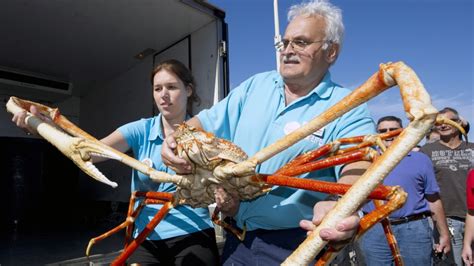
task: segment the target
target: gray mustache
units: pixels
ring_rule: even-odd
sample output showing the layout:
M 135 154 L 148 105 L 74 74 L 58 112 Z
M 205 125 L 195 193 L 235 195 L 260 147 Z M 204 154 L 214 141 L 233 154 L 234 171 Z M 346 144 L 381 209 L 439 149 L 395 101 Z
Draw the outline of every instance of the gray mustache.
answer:
M 286 63 L 290 61 L 294 61 L 299 62 L 299 58 L 296 56 L 292 55 L 290 56 L 286 56 L 283 58 L 283 62 Z

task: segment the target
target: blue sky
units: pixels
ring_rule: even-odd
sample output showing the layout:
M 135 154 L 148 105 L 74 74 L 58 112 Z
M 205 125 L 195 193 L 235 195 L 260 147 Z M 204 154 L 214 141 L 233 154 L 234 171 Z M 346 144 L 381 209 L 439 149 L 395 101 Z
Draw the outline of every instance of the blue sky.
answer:
M 393 61 L 403 61 L 414 69 L 432 98 L 433 104 L 438 109 L 448 106 L 453 107 L 474 126 L 473 37 L 473 1 L 469 0 L 364 0 L 360 1 L 344 0 L 330 1 L 342 9 L 346 30 L 343 48 L 338 61 L 330 70 L 334 81 L 353 90 L 378 70 L 378 64 Z M 231 89 L 252 75 L 261 72 L 275 69 L 275 63 L 273 9 L 273 0 L 210 0 L 209 2 L 225 10 L 229 31 L 229 56 Z M 398 89 L 394 87 L 368 103 L 375 120 L 384 115 L 396 115 L 406 120 Z M 302 2 L 293 0 L 279 0 L 280 30 L 282 36 L 287 23 L 286 16 L 289 6 Z M 469 135 L 470 141 L 474 140 L 474 128 Z

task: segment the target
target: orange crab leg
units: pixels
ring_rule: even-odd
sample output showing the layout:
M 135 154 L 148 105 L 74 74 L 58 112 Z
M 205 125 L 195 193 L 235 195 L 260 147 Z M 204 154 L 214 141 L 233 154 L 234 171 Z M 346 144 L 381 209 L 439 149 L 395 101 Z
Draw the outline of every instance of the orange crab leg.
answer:
M 309 162 L 305 164 L 292 167 L 293 168 L 286 168 L 282 170 L 277 171 L 277 173 L 292 176 L 298 175 L 309 172 L 326 168 L 337 165 L 345 164 L 362 160 L 370 161 L 376 156 L 374 151 L 369 148 L 365 148 L 365 149 L 353 151 L 344 154 L 338 155 L 317 161 L 313 162 Z
M 152 194 L 147 194 L 149 193 L 153 193 L 155 192 L 150 192 L 134 191 L 131 196 L 130 201 L 129 208 L 127 216 L 127 221 L 130 217 L 134 219 L 144 205 L 155 204 L 163 204 L 169 201 L 169 199 L 167 196 L 163 201 L 163 199 L 159 197 L 163 195 L 157 194 L 158 195 Z M 133 223 L 131 223 L 128 227 L 127 225 L 125 240 L 125 248 L 127 247 L 128 243 L 130 243 L 132 240 Z M 134 210 L 135 206 L 136 198 L 139 197 L 145 198 L 144 202 L 137 207 L 137 210 Z M 137 214 L 133 215 L 134 212 L 137 212 Z M 155 197 L 152 199 L 148 197 L 150 197 Z
M 396 241 L 391 230 L 389 222 L 386 218 L 389 214 L 403 205 L 406 199 L 407 195 L 400 187 L 389 187 L 380 185 L 368 195 L 368 199 L 389 200 L 385 205 L 381 205 L 381 202 L 377 201 L 376 209 L 362 218 L 360 224 L 356 238 L 358 238 L 375 224 L 381 221 L 391 250 L 395 260 L 395 265 L 403 265 Z M 322 181 L 278 175 L 258 175 L 251 178 L 256 182 L 262 182 L 273 185 L 277 185 L 322 192 L 343 195 L 351 188 L 351 185 L 345 184 Z M 336 249 L 331 246 L 326 252 L 318 261 L 317 265 L 325 265 L 325 263 L 330 262 L 337 253 Z M 234 234 L 239 235 L 234 232 Z
M 390 223 L 387 217 L 385 217 L 381 222 L 387 241 L 392 254 L 394 258 L 395 265 L 403 265 L 403 259 L 401 258 L 401 254 L 398 245 L 397 241 L 395 237 L 391 228 Z M 383 204 L 384 203 L 378 200 L 374 200 L 374 204 L 376 208 L 380 208 Z
M 125 228 L 126 228 L 125 245 L 125 249 L 132 240 L 132 236 L 133 225 L 137 216 L 145 205 L 154 204 L 165 204 L 171 200 L 173 196 L 171 193 L 153 192 L 140 192 L 134 191 L 130 198 L 129 207 L 126 220 L 119 225 L 110 230 L 103 234 L 90 240 L 87 247 L 86 252 L 86 256 L 89 256 L 92 246 L 106 238 L 116 233 Z M 135 202 L 138 197 L 143 197 L 145 198 L 144 202 L 140 203 L 135 209 Z
M 369 198 L 379 200 L 374 200 L 376 209 L 361 218 L 355 239 L 359 238 L 369 229 L 378 222 L 381 222 L 390 248 L 393 256 L 394 256 L 394 265 L 403 265 L 403 261 L 401 257 L 397 243 L 390 227 L 390 223 L 386 217 L 395 210 L 400 208 L 404 203 L 408 194 L 405 192 L 398 186 L 393 187 L 379 186 L 370 194 Z M 326 265 L 336 256 L 339 250 L 331 246 L 320 258 L 315 265 L 319 266 Z M 383 206 L 380 200 L 384 196 L 379 195 L 374 195 L 372 194 L 380 189 L 382 190 L 386 200 L 389 199 Z
M 399 135 L 402 130 L 397 130 L 381 134 L 368 137 L 364 136 L 359 136 L 341 139 L 323 146 L 318 149 L 299 156 L 281 168 L 274 175 L 257 175 L 252 177 L 254 182 L 263 183 L 270 185 L 277 185 L 322 192 L 343 195 L 348 191 L 351 185 L 342 184 L 292 177 L 293 176 L 337 165 L 363 160 L 371 161 L 378 157 L 377 153 L 369 147 L 377 143 L 380 145 L 382 139 L 390 138 Z M 371 192 L 368 198 L 384 200 L 389 199 L 395 188 L 380 186 Z M 230 231 L 240 239 L 242 240 L 245 234 L 245 230 L 241 232 L 223 221 L 219 220 L 217 215 L 220 210 L 216 209 L 212 218 L 215 223 Z M 387 221 L 383 219 L 384 230 L 392 235 L 387 235 L 390 246 L 393 251 L 397 250 L 396 241 L 390 241 L 390 239 L 395 240 Z M 359 143 L 356 148 L 351 147 L 341 151 L 337 150 L 341 144 L 353 144 Z M 336 153 L 337 155 L 317 161 L 312 161 L 331 153 Z M 388 212 L 395 210 L 390 208 L 378 212 L 377 217 Z M 336 250 L 329 249 L 326 256 L 329 259 Z M 400 253 L 393 253 L 395 257 Z M 371 226 L 377 222 L 373 222 L 369 225 Z M 400 207 L 403 202 L 396 206 Z M 383 217 L 377 220 L 378 223 Z M 324 256 L 322 261 L 325 261 Z
M 379 144 L 377 140 L 381 140 L 394 137 L 401 133 L 402 129 L 397 129 L 399 130 L 390 131 L 386 133 L 376 135 L 371 138 L 367 138 L 367 136 L 358 136 L 340 139 L 334 142 L 326 144 L 315 150 L 301 155 L 297 157 L 279 169 L 275 174 L 282 174 L 295 175 L 293 174 L 288 174 L 287 170 L 295 167 L 301 165 L 305 164 L 329 154 L 329 153 L 334 152 L 337 154 L 343 154 L 347 153 L 367 147 L 372 146 L 375 144 Z M 354 144 L 356 143 L 360 143 L 358 144 L 342 150 L 338 150 L 340 145 L 350 144 Z M 336 165 L 329 163 L 327 167 Z M 307 172 L 316 170 L 310 170 Z M 350 162 L 348 161 L 343 163 Z
M 126 261 L 146 238 L 154 229 L 158 224 L 168 213 L 170 209 L 174 207 L 174 204 L 170 201 L 167 201 L 163 206 L 137 237 L 137 238 L 132 241 L 119 256 L 113 261 L 111 265 L 124 265 Z M 173 197 L 171 193 L 162 193 L 165 194 L 170 194 L 170 200 L 172 199 Z
M 283 186 L 295 188 L 321 192 L 332 194 L 336 194 L 343 195 L 351 188 L 351 185 L 347 184 L 338 183 L 302 178 L 280 175 L 264 175 L 260 174 L 252 177 L 253 181 L 266 183 L 266 184 Z M 377 186 L 369 195 L 369 199 L 375 199 L 386 200 L 393 192 L 393 188 L 385 186 Z
M 31 106 L 35 106 L 40 113 L 45 116 L 52 120 L 53 122 L 72 135 L 78 137 L 83 137 L 90 140 L 97 140 L 93 136 L 82 130 L 75 125 L 62 115 L 61 114 L 58 108 L 54 108 L 34 102 L 26 100 L 21 100 L 15 97 L 12 97 L 15 103 L 23 109 L 29 112 L 31 107 Z
M 361 136 L 350 138 L 347 139 L 350 140 L 354 139 L 354 142 L 346 142 L 346 139 L 341 139 L 341 144 L 352 144 L 357 143 L 359 142 L 355 140 L 360 140 L 360 143 L 358 144 L 342 150 L 337 151 L 336 154 L 340 154 L 344 153 L 358 149 L 367 147 L 372 146 L 376 144 L 380 146 L 382 140 L 389 138 L 392 138 L 399 135 L 403 130 L 404 129 L 396 129 L 398 130 L 391 131 L 384 133 L 376 135 L 368 136 Z
M 241 241 L 243 241 L 245 237 L 246 232 L 245 223 L 242 231 L 230 225 L 224 221 L 220 219 L 219 218 L 220 209 L 217 207 L 216 207 L 212 215 L 211 219 L 216 225 L 220 226 L 229 231 L 233 234 Z
M 323 181 L 301 178 L 276 174 L 272 175 L 267 175 L 260 174 L 252 177 L 252 179 L 255 182 L 271 185 L 276 185 L 321 192 L 332 194 L 336 194 L 343 195 L 350 189 L 351 185 L 347 184 L 338 183 Z M 242 241 L 245 237 L 245 228 L 241 231 L 235 228 L 224 221 L 219 219 L 218 215 L 220 211 L 217 207 L 212 214 L 212 221 L 216 224 L 233 233 L 236 237 Z M 371 192 L 369 196 L 370 199 L 386 200 L 393 194 L 394 187 L 379 186 Z
M 128 229 L 133 228 L 133 224 L 135 220 L 136 217 L 144 206 L 143 204 L 142 204 L 137 207 L 138 208 L 128 215 L 126 220 L 119 225 L 97 237 L 93 238 L 90 240 L 86 249 L 86 256 L 88 257 L 90 253 L 92 246 L 106 238 L 120 231 L 125 228 L 127 228 L 126 235 L 126 241 L 130 240 L 130 237 Z
M 129 206 L 127 214 L 127 219 L 125 220 L 129 220 L 129 217 L 131 217 L 135 218 L 137 214 L 133 215 L 135 211 L 138 213 L 143 208 L 143 204 L 141 204 L 136 208 L 138 209 L 134 210 L 135 208 L 135 204 L 137 196 L 137 194 L 140 192 L 134 191 L 136 192 L 132 192 L 129 203 Z M 133 223 L 128 225 L 127 225 L 126 229 L 125 240 L 125 245 L 127 245 L 132 239 Z
M 296 166 L 307 163 L 321 157 L 326 155 L 332 151 L 334 144 L 335 143 L 329 143 L 315 150 L 301 155 L 297 157 L 279 169 L 276 173 L 281 173 Z

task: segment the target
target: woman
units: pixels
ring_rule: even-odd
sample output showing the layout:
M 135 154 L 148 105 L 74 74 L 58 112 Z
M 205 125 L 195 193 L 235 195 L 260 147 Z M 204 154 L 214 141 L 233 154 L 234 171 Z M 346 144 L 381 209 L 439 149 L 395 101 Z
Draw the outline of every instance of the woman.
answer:
M 463 243 L 462 256 L 463 260 L 466 265 L 474 265 L 473 251 L 474 239 L 474 169 L 470 169 L 466 182 L 466 197 L 467 211 L 465 223 L 465 227 Z
M 191 104 L 199 98 L 194 94 L 195 82 L 191 73 L 181 62 L 174 60 L 167 60 L 158 65 L 153 71 L 151 77 L 154 101 L 161 114 L 154 117 L 140 120 L 123 125 L 100 141 L 122 152 L 132 150 L 136 159 L 150 165 L 156 170 L 174 174 L 172 170 L 162 163 L 160 152 L 164 138 L 174 132 L 177 125 L 184 122 L 189 116 Z M 128 263 L 163 265 L 218 265 L 218 252 L 214 232 L 207 208 L 194 208 L 181 205 L 171 209 L 169 213 L 128 260 Z M 172 192 L 176 191 L 176 185 L 169 183 L 155 183 L 147 176 L 133 169 L 131 191 L 149 191 Z M 149 205 L 144 208 L 135 222 L 134 236 L 138 235 L 163 205 Z M 24 121 L 26 113 L 14 116 L 13 120 L 19 127 L 26 128 Z M 104 158 L 94 158 L 94 162 L 104 161 Z M 30 111 L 36 114 L 36 109 Z

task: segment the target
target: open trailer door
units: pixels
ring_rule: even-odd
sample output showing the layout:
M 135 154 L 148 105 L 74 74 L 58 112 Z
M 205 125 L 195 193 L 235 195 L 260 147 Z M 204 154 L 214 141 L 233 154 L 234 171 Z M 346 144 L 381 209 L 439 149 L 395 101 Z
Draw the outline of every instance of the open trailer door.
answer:
M 172 58 L 180 60 L 192 70 L 197 82 L 197 93 L 201 99 L 201 105 L 192 107 L 194 113 L 211 106 L 225 95 L 228 90 L 226 53 L 227 37 L 223 11 L 203 1 L 183 0 L 149 0 L 131 1 L 125 0 L 103 1 L 35 1 L 7 0 L 2 2 L 0 10 L 0 35 L 5 36 L 0 43 L 0 96 L 4 104 L 11 95 L 59 107 L 63 114 L 99 139 L 125 123 L 156 114 L 149 77 L 153 66 L 163 60 Z M 119 189 L 109 190 L 85 177 L 78 178 L 79 186 L 88 191 L 87 196 L 104 200 L 115 199 L 128 200 L 130 170 L 104 164 L 104 171 L 120 184 Z M 0 112 L 0 133 L 2 152 L 8 152 L 12 138 L 17 142 L 32 141 L 30 137 L 11 123 L 11 115 L 6 112 Z

